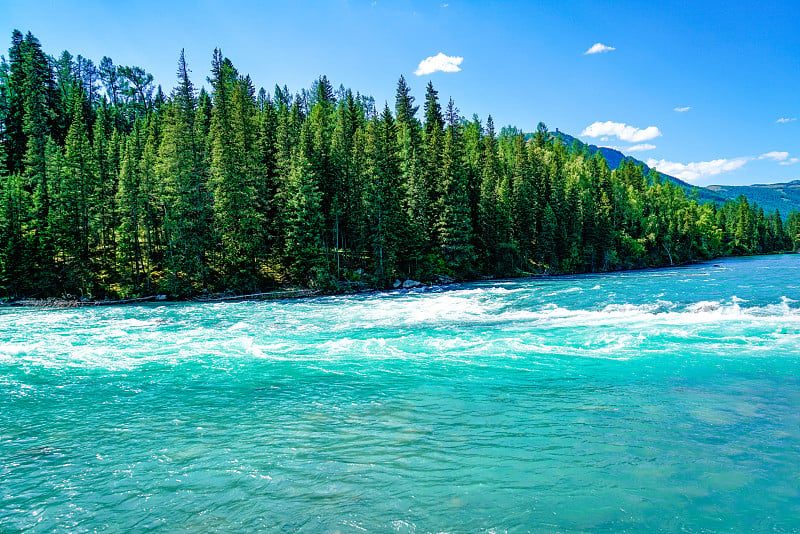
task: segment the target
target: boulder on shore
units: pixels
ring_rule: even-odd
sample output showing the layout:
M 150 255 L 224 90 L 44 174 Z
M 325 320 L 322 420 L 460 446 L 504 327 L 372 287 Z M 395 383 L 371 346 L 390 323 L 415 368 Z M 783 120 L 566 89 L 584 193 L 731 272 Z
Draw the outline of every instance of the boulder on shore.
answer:
M 392 285 L 394 289 L 397 289 L 401 287 L 402 286 L 402 282 L 398 279 L 396 279 Z
M 409 289 L 419 287 L 423 285 L 421 282 L 414 280 L 410 279 L 406 279 L 403 283 L 402 287 L 405 289 Z

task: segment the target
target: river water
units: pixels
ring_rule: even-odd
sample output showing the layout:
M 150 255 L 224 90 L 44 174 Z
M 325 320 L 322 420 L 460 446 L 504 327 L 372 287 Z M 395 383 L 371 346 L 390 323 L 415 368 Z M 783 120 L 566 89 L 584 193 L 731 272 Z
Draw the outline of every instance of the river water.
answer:
M 791 531 L 800 523 L 800 255 L 725 260 L 685 267 L 611 274 L 472 283 L 431 290 L 270 302 L 156 304 L 62 310 L 0 309 L 0 532 L 211 532 L 215 531 L 328 532 L 722 531 Z

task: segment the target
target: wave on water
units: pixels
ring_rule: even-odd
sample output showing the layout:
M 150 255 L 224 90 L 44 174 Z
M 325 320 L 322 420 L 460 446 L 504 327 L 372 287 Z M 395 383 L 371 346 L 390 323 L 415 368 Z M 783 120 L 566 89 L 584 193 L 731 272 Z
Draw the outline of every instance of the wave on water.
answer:
M 451 360 L 477 361 L 490 355 L 507 358 L 527 357 L 532 354 L 556 354 L 627 359 L 642 347 L 663 351 L 666 342 L 706 348 L 745 343 L 759 345 L 796 342 L 800 337 L 800 303 L 793 293 L 763 295 L 735 286 L 738 296 L 700 283 L 695 290 L 679 283 L 687 277 L 673 271 L 611 275 L 599 285 L 597 277 L 467 284 L 429 293 L 401 292 L 325 297 L 289 302 L 188 303 L 164 306 L 139 306 L 104 309 L 4 311 L 0 325 L 0 365 L 27 367 L 93 367 L 122 370 L 153 364 L 170 366 L 185 363 L 223 367 L 227 361 L 252 359 L 282 361 L 413 358 L 418 359 L 446 357 Z M 672 277 L 673 284 L 652 281 L 653 277 Z
M 5 357 L 17 357 L 35 351 L 39 348 L 39 343 L 0 343 L 0 358 Z
M 800 317 L 800 306 L 796 305 L 797 301 L 785 296 L 778 302 L 748 305 L 748 301 L 734 296 L 725 300 L 701 300 L 693 302 L 677 302 L 661 299 L 652 302 L 638 303 L 627 302 L 600 304 L 594 307 L 574 307 L 565 303 L 549 302 L 543 299 L 526 299 L 502 301 L 470 298 L 466 296 L 453 295 L 440 297 L 424 302 L 396 302 L 379 313 L 369 316 L 376 324 L 389 319 L 395 324 L 414 325 L 458 323 L 462 324 L 506 321 L 513 322 L 517 321 L 530 322 L 571 319 L 577 320 L 590 319 L 595 322 L 612 322 L 620 320 L 653 319 L 681 324 L 700 321 L 707 322 L 767 318 Z M 574 292 L 572 288 L 564 292 Z
M 572 287 L 558 290 L 545 294 L 546 297 L 555 297 L 560 295 L 572 293 L 582 292 L 585 290 L 580 287 Z

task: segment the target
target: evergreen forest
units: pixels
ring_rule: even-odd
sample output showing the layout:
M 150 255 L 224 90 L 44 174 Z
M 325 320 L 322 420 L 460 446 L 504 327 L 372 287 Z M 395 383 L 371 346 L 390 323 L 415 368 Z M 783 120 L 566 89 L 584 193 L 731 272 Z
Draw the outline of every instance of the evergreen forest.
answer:
M 116 65 L 106 56 L 97 65 L 79 55 L 48 56 L 35 36 L 14 30 L 8 54 L 0 66 L 0 297 L 126 298 L 159 293 L 178 298 L 217 292 L 247 293 L 282 287 L 311 287 L 330 292 L 389 287 L 398 279 L 434 280 L 604 271 L 680 264 L 719 256 L 790 251 L 800 247 L 800 214 L 768 213 L 744 197 L 719 205 L 699 202 L 668 180 L 625 159 L 613 172 L 600 154 L 565 145 L 542 124 L 528 135 L 511 127 L 496 130 L 491 117 L 466 119 L 451 99 L 444 104 L 430 82 L 420 107 L 402 75 L 397 83 L 395 103 L 376 107 L 374 99 L 321 78 L 294 94 L 286 86 L 260 90 L 219 50 L 213 51 L 208 91 L 194 86 L 182 51 L 177 59 L 177 80 L 166 94 L 143 67 Z

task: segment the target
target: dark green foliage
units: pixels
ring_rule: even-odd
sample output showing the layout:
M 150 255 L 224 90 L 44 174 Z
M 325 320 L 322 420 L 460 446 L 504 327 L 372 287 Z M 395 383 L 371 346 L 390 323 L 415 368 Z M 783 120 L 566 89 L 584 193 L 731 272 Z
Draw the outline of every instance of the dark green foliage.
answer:
M 289 276 L 292 280 L 308 286 L 324 285 L 329 277 L 326 262 L 323 237 L 324 219 L 322 208 L 322 194 L 320 190 L 318 178 L 306 155 L 307 147 L 311 142 L 307 125 L 302 134 L 301 146 L 294 154 L 288 179 L 287 219 L 286 260 Z
M 442 192 L 437 223 L 438 240 L 442 256 L 450 272 L 462 276 L 474 273 L 473 224 L 471 217 L 469 186 L 464 159 L 461 126 L 452 122 L 447 128 L 442 156 Z
M 220 250 L 215 260 L 218 270 L 223 273 L 223 285 L 233 287 L 242 287 L 252 291 L 258 287 L 262 277 L 261 266 L 263 251 L 263 237 L 266 224 L 263 208 L 264 199 L 259 198 L 259 184 L 264 174 L 260 163 L 261 157 L 258 149 L 259 127 L 254 91 L 249 78 L 239 76 L 231 62 L 216 49 L 212 66 L 214 95 L 210 129 L 211 160 L 210 165 L 210 181 L 213 198 L 216 231 L 220 240 Z
M 123 90 L 123 94 L 130 99 L 131 106 L 134 111 L 134 116 L 140 116 L 151 109 L 153 102 L 153 76 L 140 67 L 136 66 L 124 66 L 118 68 L 119 75 L 127 82 Z
M 374 259 L 374 275 L 380 286 L 388 287 L 391 282 L 400 275 L 400 241 L 406 233 L 405 217 L 402 211 L 401 197 L 398 142 L 394 119 L 387 105 L 380 118 L 372 119 L 367 129 L 365 177 L 365 201 L 368 227 L 372 230 L 370 249 Z
M 451 277 L 597 271 L 677 264 L 728 254 L 756 254 L 800 248 L 800 214 L 794 210 L 784 220 L 774 208 L 767 213 L 750 198 L 740 197 L 721 205 L 701 204 L 677 185 L 625 158 L 612 173 L 601 153 L 577 143 L 565 146 L 566 134 L 551 134 L 541 122 L 531 137 L 509 126 L 496 133 L 492 119 L 465 121 L 451 99 L 443 114 L 434 85 L 427 84 L 422 122 L 405 78 L 398 79 L 394 117 L 387 103 L 379 115 L 373 99 L 334 85 L 323 75 L 297 94 L 277 85 L 273 95 L 255 88 L 218 49 L 212 57 L 211 94 L 193 87 L 183 53 L 178 60 L 177 85 L 167 96 L 142 67 L 117 66 L 105 56 L 96 68 L 90 60 L 64 52 L 57 61 L 45 55 L 35 37 L 14 31 L 7 61 L 0 62 L 0 295 L 115 297 L 162 293 L 182 298 L 205 291 L 252 291 L 290 282 L 331 291 L 367 286 L 390 287 L 395 279 Z
M 411 91 L 404 78 L 401 74 L 396 91 L 396 104 L 395 106 L 397 121 L 404 124 L 410 124 L 416 120 L 416 114 L 418 110 L 418 106 L 413 105 L 415 98 L 411 95 Z
M 90 253 L 90 247 L 96 249 L 95 238 L 102 233 L 98 227 L 97 212 L 101 207 L 96 158 L 91 146 L 83 114 L 82 91 L 76 90 L 72 118 L 62 155 L 57 147 L 51 147 L 55 160 L 53 164 L 57 178 L 52 189 L 53 203 L 53 213 L 50 231 L 55 245 L 55 257 L 61 283 L 68 293 L 85 295 L 93 293 L 92 274 L 96 270 L 95 255 Z
M 163 192 L 160 199 L 166 247 L 164 260 L 165 274 L 164 287 L 172 294 L 181 296 L 193 293 L 208 286 L 210 272 L 209 257 L 214 236 L 211 197 L 208 186 L 209 171 L 200 139 L 203 134 L 198 132 L 197 102 L 182 50 L 179 61 L 178 76 L 179 84 L 173 91 L 172 98 L 164 110 L 164 121 L 156 171 Z
M 444 127 L 444 122 L 438 98 L 438 91 L 435 90 L 432 82 L 429 82 L 426 90 L 425 111 L 425 134 L 429 139 L 436 131 L 441 132 Z
M 132 131 L 122 142 L 121 159 L 116 197 L 116 217 L 119 222 L 116 239 L 118 247 L 118 268 L 122 295 L 139 294 L 142 290 L 142 281 L 145 270 L 145 266 L 142 242 L 142 232 L 146 198 L 142 185 L 141 168 L 139 163 L 142 157 L 142 120 L 136 120 Z

